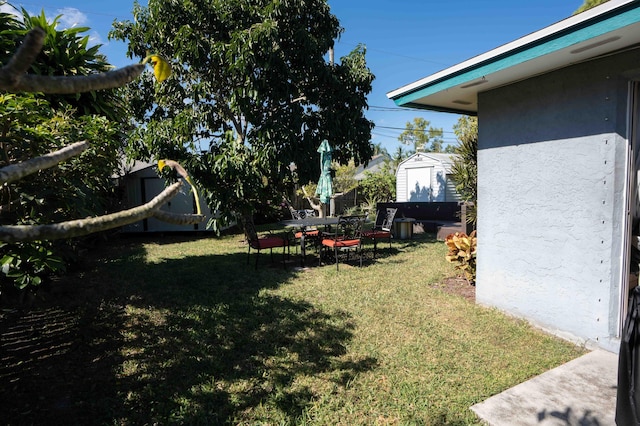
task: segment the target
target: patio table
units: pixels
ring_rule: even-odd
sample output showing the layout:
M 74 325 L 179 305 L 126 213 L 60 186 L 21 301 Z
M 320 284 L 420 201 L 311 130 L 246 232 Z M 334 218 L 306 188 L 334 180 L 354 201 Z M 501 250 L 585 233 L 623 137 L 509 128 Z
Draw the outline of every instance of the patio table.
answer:
M 324 226 L 325 228 L 331 225 L 338 224 L 338 217 L 327 217 L 323 218 L 315 217 L 307 217 L 303 219 L 290 219 L 281 221 L 280 224 L 287 227 L 299 228 L 302 232 L 300 240 L 301 252 L 302 256 L 301 265 L 304 266 L 306 253 L 305 238 L 307 229 L 311 227 L 319 227 Z

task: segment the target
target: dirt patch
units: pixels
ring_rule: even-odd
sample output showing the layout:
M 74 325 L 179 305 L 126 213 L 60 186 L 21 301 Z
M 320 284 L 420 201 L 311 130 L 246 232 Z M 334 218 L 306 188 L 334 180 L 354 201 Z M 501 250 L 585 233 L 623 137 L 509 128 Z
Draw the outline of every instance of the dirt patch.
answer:
M 463 297 L 471 302 L 475 303 L 475 286 L 469 284 L 465 278 L 461 276 L 447 278 L 442 282 L 437 284 L 437 287 L 448 293 L 457 295 Z

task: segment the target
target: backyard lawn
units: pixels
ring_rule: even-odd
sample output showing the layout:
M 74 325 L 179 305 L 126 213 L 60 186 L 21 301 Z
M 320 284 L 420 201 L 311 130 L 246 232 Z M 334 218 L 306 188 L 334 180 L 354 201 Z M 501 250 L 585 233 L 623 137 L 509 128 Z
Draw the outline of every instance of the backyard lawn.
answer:
M 0 379 L 3 422 L 10 424 L 84 424 L 129 425 L 147 424 L 314 425 L 463 425 L 479 423 L 469 406 L 584 353 L 583 349 L 547 335 L 494 310 L 477 306 L 442 283 L 457 272 L 444 258 L 446 247 L 429 235 L 418 235 L 411 241 L 394 242 L 392 250 L 384 243 L 375 262 L 368 260 L 363 267 L 326 265 L 319 268 L 315 260 L 303 271 L 294 260 L 284 269 L 263 253 L 257 271 L 248 263 L 240 234 L 215 237 L 121 238 L 88 255 L 72 275 L 58 282 L 28 307 L 0 311 Z

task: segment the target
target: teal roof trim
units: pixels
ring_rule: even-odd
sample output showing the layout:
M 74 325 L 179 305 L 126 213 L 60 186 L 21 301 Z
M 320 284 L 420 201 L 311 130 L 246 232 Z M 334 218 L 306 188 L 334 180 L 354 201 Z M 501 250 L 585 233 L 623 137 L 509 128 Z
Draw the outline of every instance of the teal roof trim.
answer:
M 440 112 L 459 114 L 471 116 L 476 116 L 478 113 L 460 109 L 449 108 L 431 105 L 416 103 L 411 103 L 406 104 L 402 104 L 401 106 L 409 108 Z
M 603 15 L 596 18 L 598 22 L 586 22 L 576 27 L 569 28 L 527 45 L 471 66 L 458 72 L 429 83 L 393 98 L 394 103 L 399 106 L 407 106 L 418 107 L 413 101 L 469 82 L 508 68 L 590 39 L 597 37 L 640 21 L 640 9 L 633 3 L 627 7 L 627 11 L 622 13 L 618 10 L 615 14 Z

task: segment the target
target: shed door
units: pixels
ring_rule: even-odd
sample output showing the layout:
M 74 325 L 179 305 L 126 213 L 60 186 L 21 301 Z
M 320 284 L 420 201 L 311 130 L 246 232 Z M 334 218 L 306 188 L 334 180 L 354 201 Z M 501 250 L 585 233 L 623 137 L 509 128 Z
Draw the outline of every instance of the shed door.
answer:
M 407 168 L 407 201 L 418 202 L 430 202 L 432 198 L 431 177 L 433 167 L 425 167 L 421 168 Z

